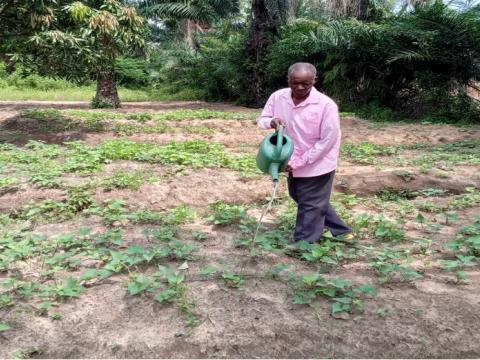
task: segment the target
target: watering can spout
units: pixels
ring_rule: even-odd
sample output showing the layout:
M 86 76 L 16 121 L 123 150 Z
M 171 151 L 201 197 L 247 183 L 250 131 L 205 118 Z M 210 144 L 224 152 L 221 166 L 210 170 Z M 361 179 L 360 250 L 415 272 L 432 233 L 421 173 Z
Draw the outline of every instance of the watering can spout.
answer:
M 276 162 L 272 162 L 269 167 L 269 173 L 271 176 L 273 182 L 278 182 L 279 180 L 279 173 L 280 163 Z

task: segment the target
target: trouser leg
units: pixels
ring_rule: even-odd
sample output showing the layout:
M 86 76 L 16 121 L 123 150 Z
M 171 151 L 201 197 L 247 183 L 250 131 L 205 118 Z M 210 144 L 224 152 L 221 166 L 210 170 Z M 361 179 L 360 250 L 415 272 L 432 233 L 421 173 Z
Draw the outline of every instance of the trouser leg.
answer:
M 303 178 L 297 178 L 289 177 L 288 182 L 290 195 L 298 205 L 296 222 L 296 226 L 294 234 L 294 241 L 300 241 L 317 242 L 322 238 L 324 227 L 330 230 L 334 236 L 350 232 L 351 230 L 338 216 L 329 203 L 335 171 L 317 177 Z

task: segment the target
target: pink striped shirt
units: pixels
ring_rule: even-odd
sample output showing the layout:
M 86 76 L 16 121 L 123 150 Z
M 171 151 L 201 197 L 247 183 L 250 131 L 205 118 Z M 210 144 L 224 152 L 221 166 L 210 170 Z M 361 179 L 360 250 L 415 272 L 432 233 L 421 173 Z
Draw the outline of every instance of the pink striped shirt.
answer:
M 314 88 L 310 91 L 308 98 L 298 105 L 294 105 L 291 95 L 291 88 L 285 88 L 277 91 L 270 96 L 257 122 L 258 126 L 263 129 L 270 129 L 271 120 L 275 118 L 282 119 L 286 124 L 285 132 L 294 142 L 294 152 L 289 162 L 293 170 L 293 177 L 313 177 L 328 173 L 336 169 L 339 152 L 341 135 L 338 108 L 334 101 Z

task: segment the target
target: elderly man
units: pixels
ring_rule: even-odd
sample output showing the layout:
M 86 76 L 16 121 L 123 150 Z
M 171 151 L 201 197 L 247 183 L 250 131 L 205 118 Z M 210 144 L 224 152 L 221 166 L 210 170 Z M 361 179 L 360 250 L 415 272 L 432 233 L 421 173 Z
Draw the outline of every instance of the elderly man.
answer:
M 347 240 L 353 239 L 352 231 L 339 217 L 330 204 L 330 198 L 339 152 L 341 133 L 337 106 L 333 100 L 316 90 L 314 86 L 316 79 L 316 68 L 310 63 L 297 63 L 290 66 L 288 73 L 288 80 L 289 88 L 278 90 L 270 96 L 261 115 L 257 121 L 259 127 L 263 129 L 276 129 L 280 126 L 284 126 L 286 134 L 291 137 L 294 143 L 294 152 L 286 169 L 289 174 L 288 179 L 289 194 L 298 205 L 294 240 L 313 243 L 321 240 L 325 228 L 329 229 L 334 236 L 341 236 Z

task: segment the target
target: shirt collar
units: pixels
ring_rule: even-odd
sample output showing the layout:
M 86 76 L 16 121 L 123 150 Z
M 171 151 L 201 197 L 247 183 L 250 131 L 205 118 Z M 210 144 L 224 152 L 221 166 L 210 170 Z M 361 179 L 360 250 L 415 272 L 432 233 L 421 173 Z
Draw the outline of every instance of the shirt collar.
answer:
M 312 88 L 309 95 L 304 101 L 297 105 L 294 104 L 293 101 L 291 94 L 291 90 L 289 87 L 288 90 L 285 94 L 286 97 L 288 102 L 293 106 L 291 107 L 303 107 L 307 106 L 311 104 L 316 104 L 320 103 L 320 92 L 314 87 L 312 87 Z

